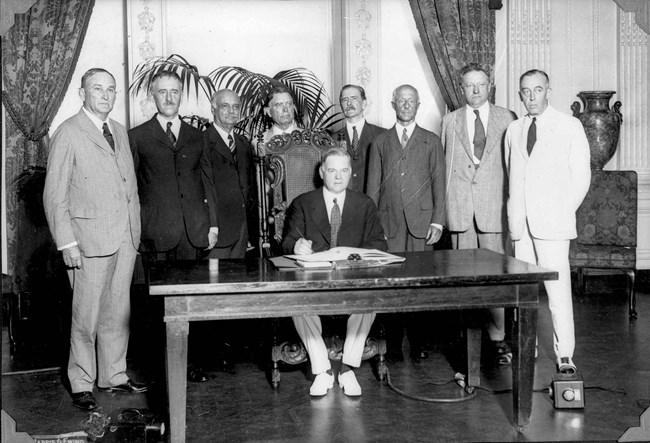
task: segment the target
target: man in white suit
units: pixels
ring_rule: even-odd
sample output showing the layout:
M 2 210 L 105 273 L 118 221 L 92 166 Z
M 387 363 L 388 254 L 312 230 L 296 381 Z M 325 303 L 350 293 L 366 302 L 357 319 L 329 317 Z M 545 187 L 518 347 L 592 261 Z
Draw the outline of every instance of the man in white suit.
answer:
M 505 208 L 506 184 L 505 164 L 503 160 L 503 142 L 506 128 L 517 117 L 512 111 L 489 103 L 490 79 L 488 72 L 480 65 L 472 63 L 461 69 L 459 76 L 466 102 L 465 106 L 443 117 L 441 138 L 445 151 L 447 170 L 447 223 L 454 249 L 486 248 L 501 253 L 505 253 L 506 212 Z M 497 364 L 510 364 L 512 357 L 510 347 L 505 341 L 504 308 L 495 308 L 490 310 L 491 317 L 487 324 L 487 330 Z
M 562 113 L 551 107 L 548 102 L 551 93 L 548 75 L 544 72 L 536 69 L 525 72 L 520 78 L 520 97 L 529 113 L 511 124 L 506 133 L 505 145 L 509 168 L 509 196 L 507 206 L 509 230 L 517 258 L 558 272 L 559 280 L 545 282 L 553 324 L 553 339 L 558 371 L 564 373 L 575 373 L 576 367 L 572 360 L 575 344 L 569 261 L 568 257 L 570 240 L 576 237 L 576 212 L 587 192 L 590 184 L 590 155 L 588 142 L 582 125 L 578 119 Z
M 130 301 L 130 285 L 140 238 L 140 207 L 132 156 L 129 147 L 126 129 L 122 125 L 108 117 L 116 98 L 115 79 L 107 70 L 95 68 L 83 74 L 79 95 L 83 102 L 82 110 L 61 124 L 51 139 L 44 193 L 44 206 L 48 222 L 57 247 L 62 253 L 73 291 L 71 337 L 68 373 L 74 406 L 86 411 L 95 409 L 97 405 L 92 393 L 96 381 L 99 389 L 132 393 L 145 392 L 146 385 L 130 380 L 126 373 L 126 357 L 129 335 Z

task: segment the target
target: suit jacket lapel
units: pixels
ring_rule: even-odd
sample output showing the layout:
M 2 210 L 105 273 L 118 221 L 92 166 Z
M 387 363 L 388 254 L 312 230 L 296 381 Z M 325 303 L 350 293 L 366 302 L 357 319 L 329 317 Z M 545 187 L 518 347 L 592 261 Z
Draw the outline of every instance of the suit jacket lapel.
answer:
M 456 117 L 456 132 L 457 136 L 461 142 L 469 158 L 473 160 L 473 155 L 472 144 L 469 138 L 469 133 L 467 125 L 467 119 L 465 113 L 466 111 L 465 106 L 459 110 L 459 112 Z
M 189 131 L 188 129 L 189 125 L 181 120 L 181 122 L 178 139 L 176 145 L 176 150 L 180 150 L 184 147 L 187 142 L 189 138 Z M 170 144 L 171 146 L 171 142 L 170 140 Z
M 151 137 L 159 143 L 164 146 L 174 151 L 178 150 L 177 148 L 175 149 L 171 141 L 157 119 L 155 114 L 149 121 L 148 129 Z
M 486 143 L 485 147 L 484 156 L 488 156 L 496 149 L 500 149 L 502 142 L 502 136 L 498 130 L 501 122 L 499 116 L 495 110 L 493 105 L 490 105 L 489 118 L 486 136 Z
M 319 188 L 315 193 L 315 197 L 312 202 L 312 210 L 313 218 L 317 227 L 323 236 L 329 244 L 331 241 L 331 229 L 329 221 L 329 216 L 327 211 L 323 194 L 322 188 Z
M 95 144 L 100 148 L 110 153 L 114 153 L 112 149 L 103 135 L 103 133 L 95 125 L 91 119 L 86 115 L 84 110 L 80 109 L 78 116 L 81 130 L 85 132 L 89 140 Z
M 209 138 L 215 149 L 217 153 L 227 159 L 229 163 L 234 163 L 234 160 L 230 151 L 224 140 L 223 140 L 221 136 L 213 126 L 208 127 L 209 134 Z

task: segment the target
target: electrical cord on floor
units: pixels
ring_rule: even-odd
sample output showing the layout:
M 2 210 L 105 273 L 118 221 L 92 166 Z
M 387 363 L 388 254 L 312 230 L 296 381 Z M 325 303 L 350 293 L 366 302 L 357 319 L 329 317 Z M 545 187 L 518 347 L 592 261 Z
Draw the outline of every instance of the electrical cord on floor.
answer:
M 614 388 L 606 388 L 598 386 L 585 386 L 583 390 L 598 390 L 616 393 L 623 395 L 627 395 L 627 393 L 624 389 Z M 496 390 L 479 386 L 475 388 L 494 394 L 499 394 L 512 393 L 512 389 Z M 538 393 L 548 393 L 550 388 L 544 388 L 542 389 L 534 389 L 533 392 Z
M 386 378 L 388 386 L 394 391 L 399 394 L 408 398 L 415 400 L 432 403 L 456 403 L 466 401 L 475 398 L 477 394 L 474 392 L 469 393 L 467 396 L 456 398 L 433 398 L 425 397 L 417 395 L 409 394 L 397 388 L 392 382 L 389 370 L 390 369 L 386 368 Z M 446 382 L 435 384 L 439 386 L 452 382 L 457 382 L 457 377 Z

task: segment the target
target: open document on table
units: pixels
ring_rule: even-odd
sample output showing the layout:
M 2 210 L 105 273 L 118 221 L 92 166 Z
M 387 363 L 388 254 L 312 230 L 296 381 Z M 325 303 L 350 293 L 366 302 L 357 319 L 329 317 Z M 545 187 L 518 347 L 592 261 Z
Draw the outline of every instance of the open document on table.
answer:
M 329 250 L 307 255 L 287 255 L 270 259 L 276 267 L 281 269 L 292 268 L 305 268 L 338 269 L 382 266 L 405 261 L 405 257 L 395 255 L 375 249 L 368 249 L 348 247 L 337 247 Z

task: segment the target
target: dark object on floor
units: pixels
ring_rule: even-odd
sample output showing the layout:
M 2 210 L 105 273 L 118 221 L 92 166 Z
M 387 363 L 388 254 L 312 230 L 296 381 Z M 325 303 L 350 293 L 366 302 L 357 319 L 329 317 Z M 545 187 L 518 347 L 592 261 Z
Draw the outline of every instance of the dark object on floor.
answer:
M 502 341 L 493 341 L 493 344 L 495 356 L 495 362 L 499 365 L 510 365 L 513 357 L 512 351 L 510 347 L 506 342 Z
M 194 365 L 188 365 L 188 381 L 197 383 L 204 382 L 208 380 L 208 376 L 203 370 L 202 368 L 193 366 Z
M 108 417 L 103 414 L 96 412 L 92 412 L 88 417 L 88 418 L 82 421 L 81 426 L 82 430 L 87 434 L 90 441 L 94 441 L 104 436 L 106 430 L 106 426 L 109 424 L 110 420 Z
M 93 410 L 98 406 L 95 399 L 90 391 L 82 391 L 84 392 L 74 393 L 71 394 L 74 406 L 80 409 L 85 411 L 89 411 Z
M 576 372 L 572 374 L 557 373 L 553 376 L 553 380 L 549 389 L 549 394 L 553 400 L 555 408 L 560 409 L 571 408 L 569 409 L 584 408 L 584 387 L 582 377 L 580 373 Z
M 140 443 L 162 442 L 165 434 L 165 427 L 164 420 L 158 415 L 153 413 L 146 409 L 126 408 L 128 409 L 118 409 L 111 412 L 110 417 L 110 423 L 101 442 Z
M 116 386 L 110 387 L 98 387 L 100 391 L 112 392 L 116 391 L 120 392 L 133 393 L 142 393 L 147 391 L 147 387 L 146 384 L 138 382 L 128 379 L 125 383 Z

